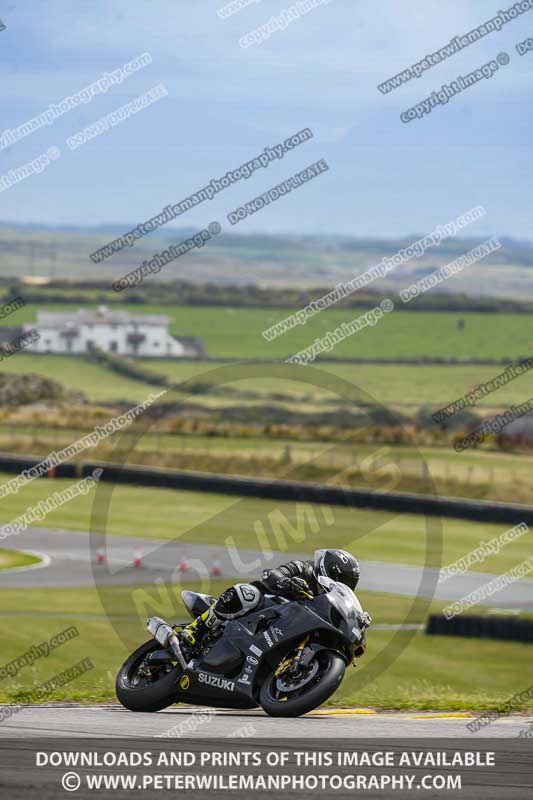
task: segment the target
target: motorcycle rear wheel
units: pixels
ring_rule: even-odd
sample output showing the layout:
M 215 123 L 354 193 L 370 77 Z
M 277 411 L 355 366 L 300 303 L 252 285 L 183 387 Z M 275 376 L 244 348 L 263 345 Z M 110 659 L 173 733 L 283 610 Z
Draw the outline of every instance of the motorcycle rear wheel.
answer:
M 128 710 L 140 712 L 155 712 L 163 709 L 176 702 L 176 685 L 182 671 L 180 667 L 176 667 L 167 672 L 162 672 L 160 677 L 151 681 L 140 676 L 138 672 L 141 663 L 151 651 L 161 649 L 161 647 L 155 640 L 151 639 L 134 651 L 124 663 L 117 674 L 115 689 L 118 700 Z
M 313 666 L 318 660 L 318 669 L 311 680 L 302 680 L 301 688 L 293 691 L 286 691 L 279 688 L 280 679 L 275 676 L 275 669 L 265 681 L 261 689 L 259 701 L 265 712 L 271 716 L 280 717 L 296 717 L 313 710 L 327 700 L 337 689 L 344 676 L 346 665 L 341 656 L 337 653 L 324 649 L 317 652 L 309 667 Z

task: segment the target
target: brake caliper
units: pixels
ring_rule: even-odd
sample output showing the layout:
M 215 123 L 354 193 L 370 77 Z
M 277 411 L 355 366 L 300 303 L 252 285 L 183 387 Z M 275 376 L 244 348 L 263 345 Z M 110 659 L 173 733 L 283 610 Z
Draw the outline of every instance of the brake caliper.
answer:
M 275 676 L 278 677 L 287 669 L 288 669 L 292 661 L 292 659 L 290 656 L 286 656 L 280 663 L 277 668 L 275 672 Z

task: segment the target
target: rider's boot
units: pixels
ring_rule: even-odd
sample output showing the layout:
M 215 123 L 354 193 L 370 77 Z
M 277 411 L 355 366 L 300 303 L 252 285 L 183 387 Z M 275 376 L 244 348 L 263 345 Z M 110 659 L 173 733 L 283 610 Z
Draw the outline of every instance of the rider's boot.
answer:
M 208 631 L 213 631 L 221 625 L 222 621 L 214 610 L 215 602 L 210 607 L 181 631 L 180 636 L 180 642 L 190 649 L 193 649 L 202 639 Z

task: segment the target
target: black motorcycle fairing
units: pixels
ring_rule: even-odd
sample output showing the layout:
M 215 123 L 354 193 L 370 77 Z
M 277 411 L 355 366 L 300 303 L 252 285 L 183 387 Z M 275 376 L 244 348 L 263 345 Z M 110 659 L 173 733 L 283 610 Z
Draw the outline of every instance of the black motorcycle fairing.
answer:
M 169 650 L 161 648 L 153 651 L 148 654 L 145 659 L 147 663 L 152 664 L 161 664 L 165 663 L 172 664 L 173 657 Z
M 221 637 L 208 652 L 201 662 L 208 670 L 216 672 L 223 672 L 226 674 L 231 674 L 241 666 L 243 658 L 242 653 L 232 640 L 227 637 Z
M 182 590 L 181 594 L 183 602 L 187 610 L 192 617 L 195 618 L 205 612 L 216 599 L 214 596 L 186 590 Z
M 351 659 L 348 658 L 346 653 L 341 649 L 336 649 L 317 642 L 314 642 L 307 645 L 304 649 L 300 662 L 304 667 L 308 664 L 320 650 L 328 650 L 329 652 L 333 652 L 340 656 L 347 665 Z
M 260 690 L 261 680 L 278 662 L 282 653 L 286 653 L 307 635 L 317 635 L 321 632 L 331 640 L 340 633 L 327 619 L 330 609 L 329 605 L 324 605 L 324 619 L 315 613 L 309 601 L 292 602 L 288 608 L 266 618 L 267 627 L 263 630 L 259 623 L 265 620 L 264 609 L 251 613 L 243 620 L 230 620 L 225 625 L 223 635 L 212 643 L 205 654 L 191 661 L 185 674 L 188 679 L 187 688 L 183 690 L 182 682 L 178 681 L 177 692 L 182 700 L 190 699 L 193 693 L 201 697 L 201 702 L 208 705 L 215 699 L 230 706 L 238 702 L 255 702 Z M 250 631 L 259 628 L 258 632 L 254 634 Z M 341 655 L 346 661 L 346 653 Z
M 363 637 L 365 629 L 358 623 L 354 625 L 348 624 L 337 609 L 331 603 L 326 592 L 326 594 L 316 597 L 313 604 L 313 613 L 317 614 L 321 618 L 323 617 L 329 621 L 333 628 L 344 638 L 352 644 L 358 643 Z
M 231 693 L 213 689 L 198 683 L 196 674 L 188 670 L 185 674 L 190 680 L 190 689 L 177 688 L 174 702 L 182 702 L 193 705 L 208 706 L 216 708 L 239 709 L 249 709 L 256 708 L 258 704 L 257 700 L 253 696 L 239 692 L 235 692 Z

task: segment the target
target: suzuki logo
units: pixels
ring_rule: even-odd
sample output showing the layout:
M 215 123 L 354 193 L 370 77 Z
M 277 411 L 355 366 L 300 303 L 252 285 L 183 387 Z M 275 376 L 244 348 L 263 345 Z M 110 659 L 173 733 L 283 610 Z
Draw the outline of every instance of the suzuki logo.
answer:
M 224 679 L 224 678 L 199 672 L 198 677 L 199 682 L 205 684 L 214 686 L 224 690 L 230 691 L 234 691 L 235 687 L 234 682 Z

